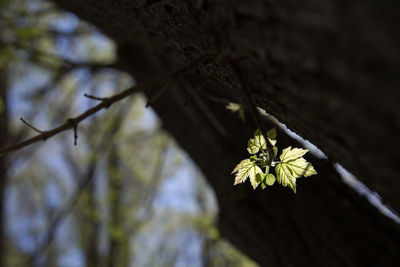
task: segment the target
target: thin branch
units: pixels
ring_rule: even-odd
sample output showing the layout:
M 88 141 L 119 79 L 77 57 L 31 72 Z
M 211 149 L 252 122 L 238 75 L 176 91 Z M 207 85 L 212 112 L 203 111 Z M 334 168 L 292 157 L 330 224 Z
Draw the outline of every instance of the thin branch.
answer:
M 77 134 L 77 127 L 80 122 L 101 110 L 107 108 L 114 103 L 126 98 L 135 92 L 144 90 L 159 84 L 172 77 L 182 74 L 186 72 L 198 64 L 216 55 L 216 51 L 210 51 L 205 53 L 191 62 L 179 68 L 160 75 L 144 82 L 131 87 L 119 93 L 107 98 L 107 101 L 103 100 L 97 105 L 87 110 L 76 117 L 68 119 L 65 123 L 57 127 L 39 134 L 33 137 L 16 144 L 10 146 L 2 149 L 0 149 L 0 156 L 20 149 L 40 141 L 54 136 L 69 129 L 74 129 L 74 141 L 76 144 Z
M 61 36 L 66 37 L 79 37 L 83 35 L 89 35 L 94 33 L 95 32 L 89 29 L 77 29 L 70 32 L 66 32 L 60 31 L 53 29 L 49 29 L 44 32 L 45 34 Z
M 77 131 L 78 123 L 75 119 L 71 118 L 69 119 L 68 119 L 67 123 L 69 123 L 74 132 L 74 144 L 76 147 L 77 143 L 78 136 Z
M 21 117 L 20 120 L 26 125 L 30 128 L 37 132 L 41 134 L 45 133 L 44 132 L 38 129 L 28 122 Z
M 15 49 L 21 49 L 29 52 L 32 57 L 39 57 L 43 59 L 47 59 L 47 61 L 51 61 L 54 63 L 60 63 L 68 70 L 81 67 L 86 67 L 95 70 L 103 68 L 112 68 L 117 66 L 113 63 L 106 64 L 98 62 L 75 62 L 72 60 L 53 53 L 29 47 L 17 41 L 8 42 L 0 41 L 0 43 L 5 45 L 9 47 L 13 47 Z M 38 62 L 39 64 L 43 64 L 45 62 Z M 52 67 L 51 65 L 46 67 Z
M 100 101 L 104 101 L 108 98 L 100 97 L 99 97 L 91 95 L 85 93 L 84 96 L 91 99 Z
M 245 84 L 240 74 L 239 69 L 236 63 L 232 60 L 230 60 L 230 63 L 233 70 L 236 76 L 241 87 L 245 93 L 245 95 L 250 105 L 250 108 L 252 112 L 254 120 L 264 135 L 267 131 L 264 129 L 261 118 L 251 94 L 250 91 Z M 273 150 L 273 146 L 267 137 L 266 142 L 269 159 L 271 162 L 275 157 L 274 153 L 275 154 Z
M 104 103 L 105 104 L 105 108 L 109 108 L 112 103 L 110 102 L 110 98 L 108 97 L 99 97 L 91 95 L 89 95 L 85 93 L 84 96 L 90 99 L 100 101 Z

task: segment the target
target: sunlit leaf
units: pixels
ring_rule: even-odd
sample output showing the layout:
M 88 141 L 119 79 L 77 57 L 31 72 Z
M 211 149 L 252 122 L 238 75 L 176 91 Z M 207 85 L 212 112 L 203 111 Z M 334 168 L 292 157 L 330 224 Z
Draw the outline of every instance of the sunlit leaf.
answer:
M 297 178 L 301 177 L 302 176 L 307 177 L 312 175 L 317 174 L 311 163 L 307 162 L 304 158 L 299 158 L 295 160 L 285 163 L 284 163 L 291 172 L 294 177 Z
M 317 173 L 311 163 L 307 162 L 303 157 L 308 151 L 307 149 L 288 147 L 284 149 L 279 157 L 280 161 L 275 159 L 278 153 L 278 149 L 275 145 L 277 142 L 277 133 L 275 127 L 266 133 L 266 137 L 264 137 L 260 129 L 257 129 L 254 134 L 254 138 L 251 138 L 248 143 L 247 149 L 251 156 L 247 159 L 241 161 L 236 167 L 232 173 L 236 173 L 234 185 L 247 181 L 248 176 L 254 189 L 259 185 L 263 190 L 268 186 L 272 186 L 276 181 L 285 187 L 289 186 L 296 194 L 296 179 L 302 177 L 308 177 Z M 271 160 L 269 153 L 269 148 L 267 154 L 267 143 L 266 138 L 267 138 L 272 148 L 275 157 Z M 270 173 L 270 169 L 275 167 L 276 176 L 272 173 Z M 264 174 L 261 169 L 261 168 L 266 170 Z
M 247 149 L 250 154 L 254 154 L 259 152 L 260 148 L 265 149 L 266 149 L 266 141 L 263 135 L 262 134 L 260 129 L 257 129 L 254 134 L 254 138 L 251 138 L 248 143 Z
M 272 186 L 275 182 L 276 178 L 275 177 L 272 173 L 270 173 L 267 175 L 266 176 L 265 180 L 267 185 Z
M 235 178 L 234 186 L 235 185 L 245 182 L 247 179 L 248 176 L 252 185 L 254 189 L 258 186 L 258 184 L 262 181 L 264 174 L 259 166 L 254 162 L 253 162 L 249 159 L 245 159 L 240 162 L 235 168 L 232 172 L 233 173 L 237 172 Z
M 299 148 L 293 148 L 289 147 L 284 149 L 281 155 L 280 154 L 281 163 L 276 166 L 276 170 L 277 178 L 278 182 L 285 186 L 289 185 L 295 193 L 296 191 L 296 178 L 303 177 L 301 176 L 307 177 L 317 173 L 311 164 L 305 160 L 302 156 L 308 152 L 308 150 Z
M 281 155 L 280 156 L 281 161 L 283 161 L 287 162 L 301 157 L 309 151 L 307 149 L 295 148 L 291 149 L 291 146 L 284 149 L 283 150 Z
M 291 172 L 290 171 L 285 164 L 280 164 L 276 166 L 277 182 L 286 187 L 286 186 L 290 185 L 289 186 L 296 194 L 296 178 L 292 176 Z
M 260 185 L 262 190 L 264 190 L 267 186 L 266 181 L 265 180 L 261 182 Z

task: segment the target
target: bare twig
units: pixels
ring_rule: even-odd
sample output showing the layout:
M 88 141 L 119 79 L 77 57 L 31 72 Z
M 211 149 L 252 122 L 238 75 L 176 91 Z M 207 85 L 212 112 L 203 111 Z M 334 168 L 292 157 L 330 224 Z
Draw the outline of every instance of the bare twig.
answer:
M 33 137 L 16 144 L 10 146 L 2 149 L 0 149 L 0 156 L 20 149 L 40 141 L 54 136 L 69 129 L 74 129 L 74 141 L 76 144 L 77 134 L 77 126 L 82 121 L 101 110 L 107 108 L 112 104 L 126 98 L 135 92 L 147 89 L 151 87 L 159 84 L 170 78 L 186 72 L 200 63 L 216 55 L 216 51 L 210 51 L 205 53 L 191 62 L 179 68 L 160 75 L 144 82 L 131 87 L 119 93 L 107 98 L 107 101 L 103 100 L 97 105 L 87 110 L 76 117 L 68 119 L 65 123 L 57 127 L 39 134 Z
M 59 63 L 63 65 L 63 67 L 69 70 L 74 68 L 85 67 L 95 70 L 103 68 L 112 68 L 117 66 L 113 63 L 108 64 L 92 62 L 74 62 L 74 61 L 56 54 L 26 46 L 26 45 L 22 44 L 17 41 L 6 42 L 1 40 L 0 43 L 5 45 L 9 47 L 12 47 L 16 49 L 22 49 L 25 51 L 29 52 L 32 57 L 39 57 L 43 59 L 47 59 L 48 62 L 51 61 L 54 63 Z M 37 62 L 43 65 L 44 62 Z M 46 67 L 52 67 L 51 65 Z
M 231 60 L 230 59 L 230 63 L 233 70 L 236 76 L 241 87 L 242 88 L 249 103 L 255 122 L 262 132 L 264 135 L 267 131 L 264 128 L 262 123 L 261 118 L 251 94 L 249 90 L 245 84 L 240 74 L 239 69 L 235 61 Z M 267 153 L 268 151 L 269 160 L 271 161 L 275 158 L 275 154 L 273 148 L 273 146 L 267 137 L 266 139 Z
M 77 143 L 78 136 L 77 131 L 78 123 L 75 118 L 71 118 L 67 120 L 67 123 L 70 124 L 72 129 L 73 129 L 74 133 L 74 144 L 76 147 Z
M 86 97 L 94 100 L 101 101 L 105 104 L 105 108 L 109 108 L 111 106 L 112 102 L 110 102 L 110 98 L 108 97 L 99 97 L 91 95 L 85 94 L 83 95 Z
M 30 128 L 37 132 L 41 134 L 43 134 L 44 131 L 42 131 L 38 129 L 28 122 L 21 117 L 20 120 L 26 125 Z
M 84 96 L 91 99 L 100 101 L 104 101 L 108 98 L 101 97 L 98 97 L 91 95 L 85 93 Z

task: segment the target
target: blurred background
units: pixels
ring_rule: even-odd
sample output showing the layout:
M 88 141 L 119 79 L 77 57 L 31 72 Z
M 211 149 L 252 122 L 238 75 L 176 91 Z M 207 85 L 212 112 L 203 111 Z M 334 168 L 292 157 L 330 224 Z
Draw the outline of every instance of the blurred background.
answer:
M 0 231 L 0 266 L 109 266 L 254 266 L 256 265 L 221 238 L 215 225 L 218 208 L 212 191 L 194 164 L 163 129 L 161 123 L 151 108 L 145 108 L 147 101 L 143 94 L 138 93 L 89 118 L 79 125 L 77 143 L 74 147 L 73 131 L 68 131 L 49 139 L 0 158 Z M 84 93 L 97 96 L 108 96 L 127 88 L 135 83 L 135 78 L 113 69 L 116 56 L 115 44 L 90 25 L 81 21 L 74 15 L 57 10 L 51 3 L 39 0 L 0 0 L 0 148 L 37 134 L 34 130 L 21 122 L 20 117 L 40 130 L 48 130 L 64 123 L 66 119 L 77 115 L 96 104 L 95 100 L 84 97 Z

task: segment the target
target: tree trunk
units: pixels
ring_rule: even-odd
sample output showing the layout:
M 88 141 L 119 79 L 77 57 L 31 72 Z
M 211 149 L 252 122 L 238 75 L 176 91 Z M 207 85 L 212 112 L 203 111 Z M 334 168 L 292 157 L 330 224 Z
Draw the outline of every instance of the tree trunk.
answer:
M 7 161 L 7 157 L 0 157 L 0 266 L 4 266 L 5 262 L 6 250 L 6 245 L 5 226 L 6 228 L 5 219 L 5 201 L 4 203 L 5 196 L 4 196 L 6 188 L 7 182 L 7 168 L 8 170 Z M 3 66 L 0 66 L 0 130 L 0 147 L 4 147 L 7 143 L 9 133 L 8 132 L 8 123 L 7 100 L 7 68 L 5 63 Z
M 96 164 L 97 160 L 91 161 L 91 165 L 88 169 L 86 179 L 92 180 L 88 186 L 87 192 L 88 196 L 86 205 L 85 209 L 89 211 L 89 215 L 86 214 L 84 224 L 82 224 L 86 232 L 82 233 L 87 235 L 86 244 L 84 244 L 85 247 L 86 267 L 95 267 L 99 266 L 99 253 L 98 249 L 99 239 L 99 224 L 98 209 L 96 201 L 96 192 L 95 188 L 96 184 L 93 178 L 96 168 Z
M 250 123 L 252 114 L 247 115 L 247 123 L 243 125 L 219 103 L 208 102 L 196 95 L 187 108 L 181 105 L 197 85 L 207 81 L 205 90 L 210 94 L 247 105 L 245 90 L 249 91 L 256 104 L 322 149 L 331 161 L 340 163 L 382 196 L 396 211 L 400 210 L 399 179 L 399 142 L 397 136 L 400 125 L 400 109 L 396 104 L 399 78 L 395 70 L 399 69 L 400 55 L 399 50 L 400 38 L 397 33 L 399 2 L 392 1 L 390 7 L 373 0 L 281 1 L 252 0 L 248 1 L 192 1 L 74 0 L 66 1 L 54 0 L 62 7 L 95 24 L 118 43 L 120 57 L 119 64 L 140 80 L 188 61 L 211 49 L 218 52 L 218 56 L 179 80 L 179 86 L 170 90 L 157 100 L 154 107 L 162 119 L 164 125 L 201 168 L 217 195 L 220 208 L 219 227 L 223 235 L 263 266 L 400 266 L 400 257 L 397 252 L 400 236 L 399 227 L 344 184 L 330 162 L 310 158 L 319 174 L 315 177 L 299 180 L 297 196 L 285 188 L 275 186 L 264 191 L 252 191 L 247 185 L 232 187 L 233 177 L 229 174 L 233 168 L 245 155 L 246 142 L 256 126 Z M 281 132 L 278 138 L 280 148 L 296 144 Z M 154 94 L 155 88 L 148 95 Z
M 110 201 L 110 212 L 109 235 L 109 250 L 107 262 L 108 267 L 122 266 L 126 266 L 126 264 L 123 264 L 125 260 L 125 257 L 123 257 L 123 247 L 124 239 L 126 239 L 123 235 L 123 218 L 122 207 L 121 198 L 122 200 L 123 179 L 121 171 L 119 169 L 119 162 L 120 160 L 116 150 L 117 149 L 115 145 L 112 145 L 110 151 L 107 169 L 109 184 L 108 189 L 108 193 Z

